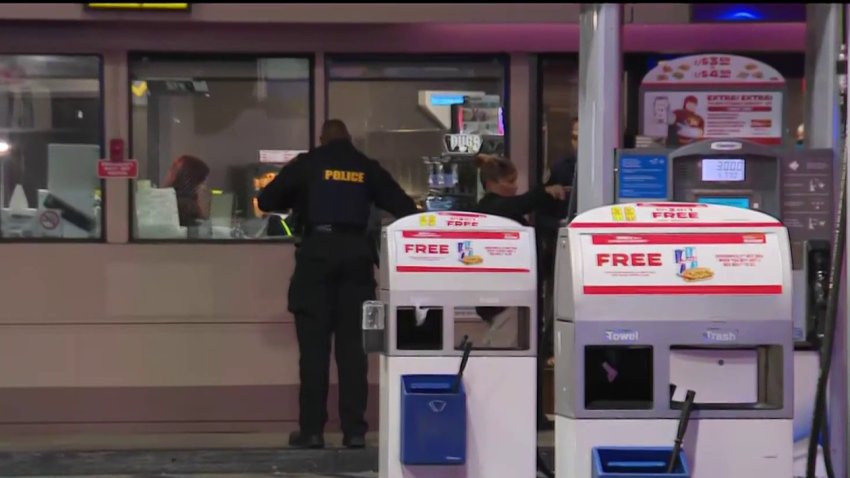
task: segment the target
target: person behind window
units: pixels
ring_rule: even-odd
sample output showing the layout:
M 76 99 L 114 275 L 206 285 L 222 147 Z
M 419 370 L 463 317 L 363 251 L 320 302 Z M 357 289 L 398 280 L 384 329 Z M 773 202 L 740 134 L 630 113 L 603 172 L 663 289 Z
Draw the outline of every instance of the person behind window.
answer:
M 579 127 L 578 118 L 573 118 L 571 129 L 571 140 L 570 149 L 566 155 L 552 166 L 550 173 L 544 181 L 545 185 L 559 185 L 565 187 L 568 194 L 571 192 L 576 169 L 579 140 Z M 558 208 L 546 211 L 548 215 L 558 218 L 558 220 L 566 218 L 568 212 L 566 200 L 555 204 Z
M 194 156 L 184 155 L 176 159 L 172 165 L 164 182 L 163 186 L 173 188 L 176 193 L 180 225 L 186 227 L 196 227 L 200 221 L 209 218 L 211 198 L 207 182 L 210 170 L 204 161 Z
M 516 167 L 508 158 L 485 155 L 478 155 L 475 160 L 480 172 L 480 180 L 486 192 L 477 205 L 477 212 L 509 218 L 525 226 L 530 225 L 525 215 L 551 207 L 552 202 L 565 200 L 567 189 L 560 185 L 539 186 L 519 196 L 517 181 L 518 175 Z M 538 320 L 538 328 L 537 413 L 538 429 L 545 430 L 554 428 L 552 422 L 547 418 L 543 409 L 542 395 L 543 369 L 548 357 L 545 349 L 541 349 L 543 320 Z M 477 307 L 476 311 L 480 317 L 489 323 L 505 309 L 498 307 Z M 538 290 L 542 282 L 541 269 L 538 266 Z

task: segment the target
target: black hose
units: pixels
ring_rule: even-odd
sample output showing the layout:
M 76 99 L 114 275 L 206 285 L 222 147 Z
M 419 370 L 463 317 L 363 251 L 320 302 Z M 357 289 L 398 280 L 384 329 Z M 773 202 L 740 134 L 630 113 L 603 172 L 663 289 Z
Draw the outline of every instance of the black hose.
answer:
M 455 383 L 454 382 L 452 393 L 457 393 L 459 392 L 462 381 L 463 374 L 466 368 L 468 361 L 472 348 L 472 343 L 466 334 L 463 339 L 462 344 L 463 352 L 461 362 L 459 369 L 457 373 Z
M 827 419 L 825 424 L 822 418 L 821 431 L 821 441 L 823 450 L 831 450 L 830 428 Z M 825 452 L 823 456 L 824 458 L 824 465 L 828 478 L 835 478 L 835 474 L 833 461 L 831 452 Z M 824 401 L 821 406 L 824 411 L 823 417 L 828 419 L 829 413 L 828 403 L 825 395 L 820 398 Z
M 821 368 L 816 390 L 815 410 L 812 420 L 812 426 L 809 439 L 806 468 L 806 478 L 815 478 L 818 446 L 822 432 L 825 437 L 829 431 L 826 426 L 827 402 L 828 385 L 834 347 L 838 308 L 840 299 L 839 290 L 845 250 L 846 224 L 847 150 L 846 141 L 842 153 L 842 163 L 840 180 L 840 196 L 838 208 L 838 223 L 834 235 L 834 252 L 832 257 L 830 275 L 830 287 L 825 318 L 824 335 L 821 347 Z M 831 457 L 827 458 L 832 450 L 826 446 L 830 441 L 826 437 L 824 445 L 824 459 L 829 478 L 835 478 Z
M 692 390 L 687 390 L 685 399 L 682 406 L 680 418 L 672 452 L 667 469 L 667 474 L 672 474 L 675 472 L 682 446 L 689 422 L 691 413 L 695 398 L 695 392 Z

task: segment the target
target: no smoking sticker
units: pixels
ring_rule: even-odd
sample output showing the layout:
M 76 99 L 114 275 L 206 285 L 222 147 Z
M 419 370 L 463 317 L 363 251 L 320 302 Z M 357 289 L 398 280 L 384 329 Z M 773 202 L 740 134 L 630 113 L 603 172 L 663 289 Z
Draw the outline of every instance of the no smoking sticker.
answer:
M 39 221 L 42 227 L 46 230 L 55 230 L 59 226 L 61 218 L 57 212 L 48 210 L 42 213 L 39 218 Z

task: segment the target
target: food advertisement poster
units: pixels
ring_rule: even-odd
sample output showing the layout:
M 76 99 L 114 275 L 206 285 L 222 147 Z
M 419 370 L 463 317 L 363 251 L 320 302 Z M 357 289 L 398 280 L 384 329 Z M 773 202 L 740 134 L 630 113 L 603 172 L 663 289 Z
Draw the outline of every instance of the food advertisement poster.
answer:
M 692 91 L 671 92 L 649 91 L 644 93 L 643 125 L 642 134 L 654 138 L 665 138 L 666 145 L 683 145 L 703 139 L 743 139 L 765 144 L 781 144 L 782 138 L 783 95 L 779 92 L 740 91 L 727 93 Z
M 411 231 L 397 231 L 396 242 L 396 272 L 414 273 L 531 273 L 528 264 L 533 262 L 527 232 L 515 231 L 476 230 L 434 231 Z
M 781 294 L 783 287 L 778 238 L 774 234 L 756 233 L 662 233 L 658 234 L 583 234 L 581 241 L 583 253 L 584 293 L 590 295 L 661 294 L 719 294 L 723 295 L 746 294 Z
M 715 54 L 687 56 L 670 61 L 662 61 L 645 76 L 641 85 L 641 134 L 671 147 L 681 146 L 703 139 L 743 139 L 765 144 L 781 144 L 783 136 L 785 80 L 775 69 L 759 61 L 735 55 Z

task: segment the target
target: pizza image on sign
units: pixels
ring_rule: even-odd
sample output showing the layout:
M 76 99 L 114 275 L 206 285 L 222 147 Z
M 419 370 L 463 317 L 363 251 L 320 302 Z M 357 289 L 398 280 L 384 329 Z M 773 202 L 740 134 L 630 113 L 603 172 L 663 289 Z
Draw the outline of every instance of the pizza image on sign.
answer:
M 463 263 L 467 265 L 475 265 L 483 263 L 483 258 L 480 256 L 468 256 L 462 260 Z
M 466 265 L 475 265 L 483 263 L 483 258 L 479 255 L 475 255 L 472 248 L 472 241 L 462 241 L 457 244 L 458 258 L 460 262 Z
M 695 268 L 689 269 L 681 275 L 683 279 L 687 282 L 703 281 L 710 279 L 714 276 L 714 272 L 710 268 L 704 267 L 699 267 Z
M 705 281 L 714 277 L 714 271 L 707 267 L 700 267 L 694 247 L 687 247 L 674 250 L 675 259 L 675 263 L 678 270 L 676 274 L 687 282 Z

